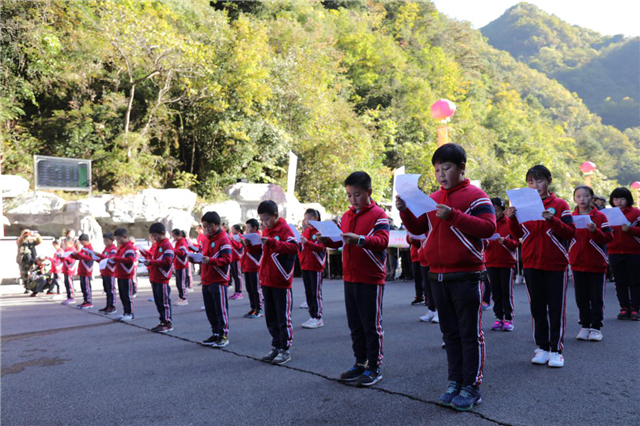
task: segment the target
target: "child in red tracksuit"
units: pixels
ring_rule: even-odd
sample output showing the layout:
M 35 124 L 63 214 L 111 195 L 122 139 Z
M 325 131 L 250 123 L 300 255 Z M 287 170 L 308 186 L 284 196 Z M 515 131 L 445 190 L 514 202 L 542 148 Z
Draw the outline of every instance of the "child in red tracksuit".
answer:
M 293 233 L 290 227 L 284 219 L 279 217 L 278 208 L 275 202 L 269 200 L 261 202 L 257 209 L 264 228 L 262 237 L 263 249 L 263 257 L 260 267 L 259 277 L 264 299 L 264 311 L 266 323 L 272 339 L 272 350 L 262 358 L 263 361 L 279 365 L 289 362 L 291 358 L 290 349 L 293 337 L 292 318 L 292 286 L 295 263 L 298 247 Z
M 230 240 L 232 247 L 232 262 L 230 266 L 231 275 L 234 285 L 234 294 L 229 298 L 233 300 L 243 299 L 242 289 L 243 287 L 243 274 L 240 265 L 245 249 L 242 240 L 242 235 L 243 231 L 241 225 L 237 224 L 231 227 L 231 236 Z
M 245 247 L 241 262 L 241 269 L 244 275 L 248 295 L 250 302 L 250 311 L 243 316 L 246 318 L 259 318 L 264 316 L 262 309 L 261 292 L 258 275 L 262 256 L 262 244 L 252 245 L 249 240 L 243 238 L 242 242 Z M 259 235 L 259 222 L 255 219 L 249 219 L 245 225 L 247 234 L 255 233 Z
M 227 289 L 230 278 L 230 265 L 232 258 L 232 247 L 228 236 L 221 227 L 221 218 L 216 212 L 206 212 L 202 218 L 202 225 L 205 231 L 205 237 L 202 241 L 201 247 L 202 251 L 201 270 L 202 290 L 206 314 L 212 329 L 212 335 L 201 344 L 220 348 L 229 345 L 228 336 L 229 326 Z
M 535 341 L 539 348 L 535 350 L 535 355 L 531 362 L 540 365 L 547 364 L 551 367 L 564 367 L 564 358 L 562 354 L 564 332 L 566 324 L 566 302 L 568 254 L 568 243 L 576 235 L 570 208 L 567 203 L 548 191 L 552 180 L 551 172 L 544 165 L 536 165 L 527 172 L 526 179 L 528 187 L 536 189 L 542 200 L 545 210 L 542 214 L 544 220 L 530 221 L 521 224 L 516 217 L 516 207 L 509 207 L 506 214 L 510 221 L 511 234 L 515 237 L 521 239 L 525 280 L 530 300 L 530 304 L 533 321 Z
M 118 290 L 123 307 L 123 315 L 117 319 L 121 321 L 128 322 L 134 319 L 134 310 L 133 295 L 134 287 L 135 267 L 137 258 L 135 245 L 129 239 L 127 230 L 122 228 L 117 228 L 114 234 L 118 247 L 116 254 L 112 258 L 115 263 L 115 275 L 118 285 Z
M 188 305 L 187 294 L 188 290 L 191 286 L 190 264 L 188 260 L 189 246 L 185 232 L 179 229 L 173 229 L 171 232 L 174 240 L 175 246 L 174 266 L 177 290 L 178 288 L 179 299 L 176 305 L 180 306 L 184 306 Z
M 350 174 L 344 182 L 347 197 L 351 207 L 343 215 L 340 222 L 343 241 L 337 243 L 325 237 L 320 237 L 320 241 L 328 247 L 343 248 L 343 270 L 345 301 L 348 324 L 351 332 L 352 346 L 356 363 L 339 377 L 342 381 L 353 382 L 360 386 L 371 386 L 382 380 L 382 370 L 384 330 L 382 324 L 383 297 L 386 272 L 386 251 L 389 240 L 389 221 L 384 211 L 371 199 L 372 190 L 370 177 L 366 172 L 358 171 Z
M 421 271 L 421 275 L 425 298 L 425 304 L 427 308 L 427 313 L 419 318 L 421 322 L 439 323 L 439 317 L 436 306 L 431 284 L 429 278 L 429 263 L 426 254 L 425 245 L 427 240 L 425 239 L 419 241 L 420 247 L 418 250 L 418 257 Z
M 613 227 L 614 236 L 613 240 L 608 246 L 608 250 L 611 266 L 615 279 L 616 293 L 620 306 L 619 320 L 640 320 L 640 210 L 633 207 L 634 201 L 632 194 L 627 188 L 619 187 L 612 192 L 609 199 L 611 207 L 619 207 L 630 224 Z
M 101 259 L 100 266 L 100 273 L 102 278 L 103 286 L 106 296 L 106 307 L 98 311 L 109 315 L 117 312 L 115 305 L 116 288 L 115 285 L 115 275 L 116 263 L 112 258 L 116 256 L 117 248 L 114 243 L 115 238 L 112 233 L 105 233 L 103 236 L 103 240 L 105 247 L 102 253 L 97 255 Z
M 410 233 L 407 232 L 406 240 L 410 247 L 410 255 L 412 266 L 412 270 L 415 287 L 415 297 L 411 304 L 412 305 L 420 305 L 426 302 L 425 288 L 423 284 L 419 252 L 421 245 L 421 240 L 413 237 Z
M 513 294 L 513 288 L 515 273 L 517 247 L 519 246 L 519 241 L 511 236 L 509 220 L 505 215 L 505 203 L 499 196 L 491 199 L 496 214 L 498 239 L 489 241 L 485 251 L 485 260 L 488 278 L 493 293 L 495 321 L 490 330 L 497 331 L 513 331 L 514 327 L 513 322 L 514 307 Z
M 65 305 L 76 304 L 73 283 L 73 279 L 77 272 L 78 265 L 78 261 L 70 255 L 76 251 L 74 240 L 70 238 L 66 238 L 64 242 L 64 253 L 67 257 L 61 257 L 63 263 L 62 266 L 62 272 L 64 276 L 64 282 L 66 290 L 67 298 L 62 304 Z
M 318 231 L 309 224 L 309 220 L 320 221 L 320 213 L 314 209 L 307 209 L 304 215 L 302 239 L 299 245 L 300 250 L 298 255 L 300 260 L 301 270 L 310 319 L 301 325 L 303 328 L 314 329 L 324 326 L 322 315 L 322 291 L 323 273 L 327 257 L 326 248 L 323 244 L 317 241 L 317 237 Z
M 157 326 L 151 329 L 151 331 L 165 333 L 173 330 L 172 323 L 172 317 L 169 282 L 171 278 L 175 253 L 174 248 L 169 240 L 166 236 L 166 231 L 165 226 L 161 223 L 153 223 L 149 229 L 149 233 L 154 242 L 153 248 L 147 252 L 147 257 L 143 259 L 143 263 L 148 267 L 149 273 L 149 278 L 152 288 L 155 303 L 159 314 L 160 322 Z
M 605 246 L 613 240 L 613 230 L 609 225 L 607 217 L 596 208 L 593 204 L 595 196 L 591 186 L 579 186 L 574 191 L 574 200 L 577 205 L 572 216 L 589 216 L 590 222 L 586 228 L 576 229 L 575 236 L 569 247 L 569 259 L 573 274 L 576 301 L 579 311 L 581 329 L 577 336 L 577 340 L 602 341 L 601 329 L 604 317 L 604 297 L 608 259 Z
M 64 250 L 60 246 L 59 241 L 55 240 L 52 243 L 54 250 L 54 256 L 48 259 L 51 261 L 51 268 L 52 282 L 51 287 L 47 294 L 60 294 L 60 288 L 59 281 L 61 280 L 62 266 L 62 260 L 59 258 L 64 254 Z
M 82 234 L 79 238 L 79 242 L 82 247 L 79 251 L 72 253 L 71 257 L 79 260 L 78 274 L 80 280 L 81 288 L 83 295 L 83 303 L 77 306 L 79 309 L 88 309 L 93 307 L 92 300 L 91 280 L 93 275 L 94 255 L 93 249 L 87 234 Z
M 491 237 L 496 232 L 496 222 L 494 208 L 486 193 L 473 185 L 464 177 L 467 159 L 464 149 L 459 145 L 449 143 L 437 148 L 432 157 L 436 180 L 440 183 L 441 189 L 430 196 L 436 203 L 436 210 L 430 211 L 417 218 L 407 207 L 404 201 L 399 196 L 396 203 L 403 222 L 408 230 L 414 234 L 427 234 L 427 239 L 422 250 L 430 265 L 429 278 L 437 309 L 448 361 L 448 388 L 439 400 L 439 404 L 463 411 L 469 410 L 482 401 L 480 387 L 483 377 L 485 354 L 485 343 L 482 328 L 482 281 L 486 279 L 483 239 Z

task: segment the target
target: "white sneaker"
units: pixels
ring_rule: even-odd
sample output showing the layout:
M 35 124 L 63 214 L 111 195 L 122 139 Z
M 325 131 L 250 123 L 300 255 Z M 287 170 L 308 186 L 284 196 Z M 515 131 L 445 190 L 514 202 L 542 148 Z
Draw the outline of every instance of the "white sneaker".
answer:
M 563 355 L 556 352 L 553 352 L 550 354 L 550 358 L 548 362 L 549 367 L 552 367 L 559 368 L 564 366 L 564 360 Z
M 313 319 L 314 318 L 310 318 L 302 324 L 302 327 L 305 327 L 310 324 Z
M 530 361 L 534 364 L 543 365 L 548 363 L 551 355 L 549 351 L 545 351 L 539 348 L 535 350 L 535 355 L 533 359 Z
M 584 341 L 589 340 L 590 334 L 590 329 L 586 328 L 581 328 L 577 336 L 576 337 L 577 340 L 582 340 Z
M 133 315 L 131 314 L 125 314 L 117 318 L 118 321 L 129 322 L 133 320 Z
M 435 317 L 436 313 L 435 311 L 428 310 L 426 314 L 423 316 L 419 317 L 419 320 L 422 322 L 428 322 L 432 320 Z
M 304 328 L 311 329 L 313 329 L 318 328 L 324 326 L 323 319 L 318 319 L 312 318 L 301 326 Z
M 202 311 L 205 311 L 205 306 L 203 306 L 199 309 Z
M 515 282 L 515 284 L 519 285 L 524 283 L 524 277 L 521 275 L 516 275 Z
M 154 297 L 151 297 L 147 300 L 150 302 L 154 302 Z
M 603 337 L 603 336 L 600 330 L 594 329 L 589 330 L 588 339 L 590 341 L 601 341 Z
M 189 304 L 187 299 L 179 299 L 176 303 L 177 306 L 185 306 Z
M 439 316 L 437 312 L 436 311 L 434 316 L 431 320 L 432 323 L 439 323 Z
M 304 302 L 300 305 L 301 310 L 302 309 L 308 309 L 308 305 L 306 301 Z
M 192 293 L 195 292 L 195 289 L 191 288 L 188 288 L 187 291 L 188 293 Z

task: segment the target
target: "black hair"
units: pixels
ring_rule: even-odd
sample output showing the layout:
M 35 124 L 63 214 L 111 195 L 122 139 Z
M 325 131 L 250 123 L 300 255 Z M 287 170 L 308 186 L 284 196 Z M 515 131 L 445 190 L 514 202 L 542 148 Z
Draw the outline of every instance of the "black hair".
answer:
M 78 239 L 80 241 L 88 241 L 90 240 L 88 235 L 83 233 L 83 235 L 82 233 Z
M 220 226 L 221 222 L 221 219 L 218 213 L 214 211 L 210 211 L 212 212 L 207 212 L 202 216 L 201 221 Z
M 535 180 L 539 180 L 544 179 L 551 182 L 552 178 L 551 173 L 548 168 L 543 165 L 535 165 L 528 170 L 525 179 L 527 182 L 531 178 Z
M 257 210 L 258 214 L 270 214 L 268 215 L 274 216 L 278 214 L 278 207 L 277 205 L 274 201 L 270 200 L 265 200 L 267 201 L 262 201 L 259 205 Z
M 305 211 L 305 215 L 308 214 L 309 214 L 317 218 L 318 221 L 322 221 L 321 220 L 320 212 L 318 210 L 309 208 Z
M 244 232 L 243 228 L 241 224 L 236 224 L 231 227 L 240 233 L 242 233 Z
M 52 244 L 55 244 L 60 245 L 60 241 L 56 239 L 55 238 L 52 242 Z
M 158 223 L 153 223 L 149 228 L 149 233 L 152 234 L 156 234 L 163 235 L 166 233 L 166 229 L 164 225 L 164 224 L 157 222 Z
M 360 188 L 366 191 L 370 190 L 372 186 L 371 178 L 366 172 L 362 171 L 357 171 L 352 173 L 346 178 L 344 182 L 344 186 L 351 186 Z
M 452 143 L 447 143 L 438 148 L 434 153 L 432 157 L 432 165 L 441 164 L 448 162 L 455 164 L 458 168 L 462 168 L 467 161 L 467 156 L 465 150 L 460 145 Z
M 128 232 L 126 229 L 122 228 L 119 228 L 114 231 L 114 236 L 117 237 L 127 238 L 128 236 Z
M 494 206 L 499 207 L 503 210 L 505 209 L 505 204 L 503 199 L 499 197 L 493 197 L 495 198 L 491 198 L 491 201 Z
M 246 221 L 246 224 L 252 227 L 252 228 L 259 229 L 260 225 L 258 221 L 255 219 L 253 218 Z
M 612 207 L 615 207 L 613 201 L 614 198 L 625 198 L 627 201 L 627 207 L 632 207 L 634 204 L 634 200 L 630 190 L 624 187 L 619 187 L 614 189 L 610 196 L 609 202 Z
M 176 228 L 177 229 L 174 229 L 170 232 L 174 235 L 181 236 L 181 237 L 186 238 L 186 235 L 184 231 Z
M 114 234 L 112 233 L 104 233 L 103 236 L 104 239 L 108 239 L 112 241 L 114 240 Z
M 585 185 L 581 185 L 575 188 L 573 194 L 575 200 L 575 195 L 578 190 L 583 189 L 588 191 L 592 197 L 595 197 L 595 194 L 593 190 L 590 186 Z

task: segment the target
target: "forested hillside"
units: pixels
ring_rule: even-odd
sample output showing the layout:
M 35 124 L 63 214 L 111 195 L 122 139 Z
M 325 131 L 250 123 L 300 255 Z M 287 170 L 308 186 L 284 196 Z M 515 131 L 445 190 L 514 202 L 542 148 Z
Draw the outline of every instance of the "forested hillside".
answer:
M 3 2 L 1 123 L 5 173 L 16 173 L 31 179 L 32 154 L 93 158 L 94 188 L 103 191 L 125 191 L 141 187 L 187 187 L 207 198 L 217 198 L 224 187 L 242 176 L 252 181 L 285 183 L 289 149 L 300 157 L 296 192 L 302 201 L 319 201 L 335 212 L 346 204 L 341 182 L 350 171 L 363 168 L 373 175 L 376 200 L 390 200 L 392 169 L 406 164 L 408 172 L 428 173 L 424 189 L 434 189 L 430 156 L 436 147 L 436 123 L 430 116 L 429 107 L 438 98 L 448 98 L 459 108 L 451 123 L 451 140 L 467 148 L 469 177 L 480 180 L 490 195 L 504 195 L 504 189 L 523 186 L 526 169 L 543 162 L 554 172 L 555 189 L 566 197 L 582 179 L 578 165 L 589 159 L 600 167 L 593 183 L 599 191 L 640 179 L 640 132 L 631 128 L 625 134 L 600 122 L 576 96 L 552 79 L 486 44 L 480 32 L 440 14 L 430 2 L 223 2 L 169 1 Z

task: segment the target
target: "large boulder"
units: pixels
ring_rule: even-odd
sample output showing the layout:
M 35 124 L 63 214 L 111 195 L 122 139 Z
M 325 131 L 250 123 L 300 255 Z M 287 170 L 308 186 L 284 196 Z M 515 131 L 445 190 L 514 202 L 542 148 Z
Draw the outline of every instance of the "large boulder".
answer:
M 41 192 L 36 194 L 31 193 L 21 195 L 7 203 L 7 215 L 18 217 L 29 215 L 48 215 L 58 213 L 62 211 L 67 201 L 51 193 Z
M 80 216 L 87 215 L 91 215 L 96 218 L 109 218 L 110 214 L 107 210 L 107 203 L 115 197 L 111 195 L 103 195 L 99 196 L 75 201 L 71 201 L 66 204 L 65 211 L 66 213 Z
M 2 193 L 2 197 L 6 198 L 19 196 L 29 191 L 30 187 L 29 181 L 19 176 L 13 175 L 0 175 L 0 189 Z
M 190 230 L 198 224 L 193 215 L 188 211 L 174 209 L 170 209 L 166 215 L 161 221 L 165 226 L 168 232 L 174 229 L 179 229 L 183 231 L 188 235 L 190 234 Z
M 93 216 L 85 216 L 80 219 L 79 224 L 79 228 L 82 233 L 88 235 L 95 251 L 98 252 L 102 251 L 104 248 L 103 237 L 103 231 L 101 226 Z
M 286 202 L 286 196 L 284 190 L 279 185 L 273 184 L 238 183 L 227 188 L 225 192 L 230 198 L 242 203 L 246 202 L 253 203 L 259 203 L 266 200 L 272 200 L 278 204 L 282 204 Z
M 196 205 L 197 195 L 193 192 L 187 189 L 171 188 L 169 189 L 147 189 L 142 191 L 142 195 L 154 197 L 161 203 L 164 208 L 169 209 L 192 211 Z
M 234 200 L 228 200 L 222 202 L 204 205 L 199 208 L 199 219 L 205 212 L 215 211 L 220 215 L 222 222 L 232 225 L 244 220 L 243 211 L 240 203 Z

